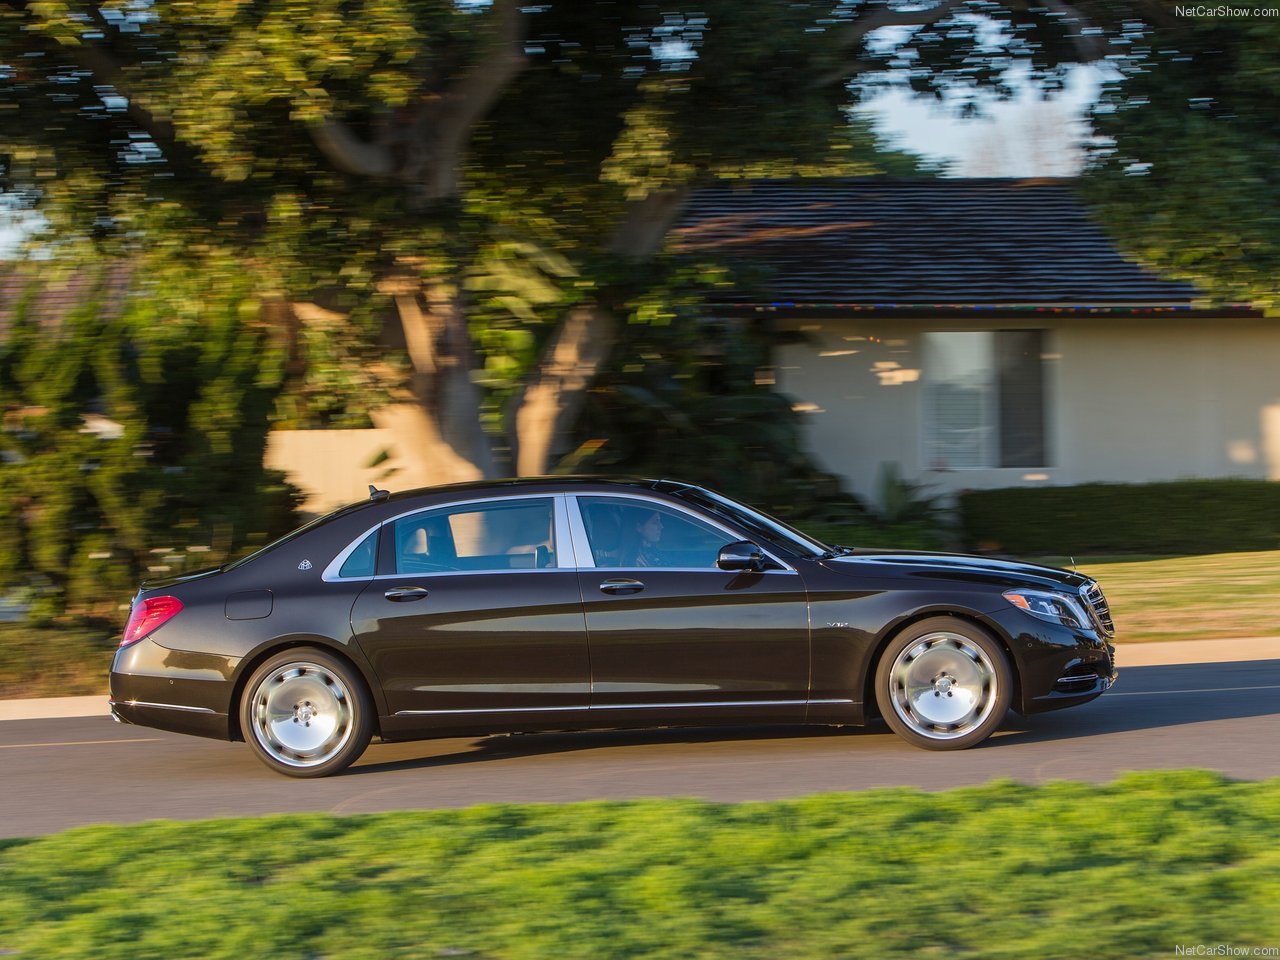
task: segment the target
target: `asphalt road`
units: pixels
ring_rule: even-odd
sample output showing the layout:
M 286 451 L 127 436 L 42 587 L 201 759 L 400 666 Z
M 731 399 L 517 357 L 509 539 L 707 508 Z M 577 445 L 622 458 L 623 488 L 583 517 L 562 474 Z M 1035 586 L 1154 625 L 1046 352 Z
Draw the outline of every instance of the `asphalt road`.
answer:
M 1025 720 L 1012 715 L 1002 731 L 980 748 L 954 753 L 932 753 L 908 746 L 881 726 L 844 730 L 768 727 L 504 736 L 372 745 L 358 764 L 342 775 L 318 782 L 293 780 L 271 773 L 255 760 L 246 746 L 178 736 L 91 718 L 6 722 L 0 725 L 0 836 L 29 836 L 92 823 L 127 823 L 156 818 L 195 819 L 295 811 L 323 811 L 346 814 L 402 809 L 453 807 L 489 802 L 549 802 L 656 796 L 693 796 L 718 801 L 759 800 L 903 784 L 935 791 L 1007 776 L 1030 784 L 1057 778 L 1104 782 L 1127 770 L 1197 767 L 1217 770 L 1236 779 L 1280 777 L 1280 658 L 1257 661 L 1122 668 L 1120 685 L 1092 704 Z

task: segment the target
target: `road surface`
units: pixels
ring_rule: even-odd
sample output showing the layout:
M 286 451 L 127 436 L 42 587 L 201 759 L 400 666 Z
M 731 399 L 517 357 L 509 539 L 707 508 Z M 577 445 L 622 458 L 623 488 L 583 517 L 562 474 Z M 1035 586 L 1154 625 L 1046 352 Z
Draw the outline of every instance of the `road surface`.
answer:
M 1122 667 L 1119 686 L 1092 704 L 1025 720 L 1012 715 L 1001 731 L 980 749 L 938 754 L 910 747 L 879 725 L 865 729 L 765 727 L 499 736 L 371 746 L 359 763 L 341 776 L 319 781 L 292 780 L 267 771 L 244 746 L 117 725 L 103 717 L 10 721 L 0 724 L 0 836 L 38 835 L 84 824 L 133 822 L 155 818 L 196 819 L 301 811 L 349 814 L 401 809 L 456 807 L 487 802 L 560 802 L 604 798 L 690 796 L 719 801 L 762 800 L 902 784 L 935 791 L 1005 777 L 1033 784 L 1057 778 L 1104 782 L 1127 770 L 1198 767 L 1245 779 L 1280 777 L 1280 660 Z

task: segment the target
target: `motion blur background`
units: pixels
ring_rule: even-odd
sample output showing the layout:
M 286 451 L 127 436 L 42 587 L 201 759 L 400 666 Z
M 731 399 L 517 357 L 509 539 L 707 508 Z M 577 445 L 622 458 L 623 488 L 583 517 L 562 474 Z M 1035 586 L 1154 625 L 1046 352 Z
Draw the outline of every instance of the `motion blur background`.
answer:
M 1280 547 L 1274 479 L 1280 478 L 1280 337 L 1275 329 L 1280 139 L 1275 110 L 1280 11 L 1182 8 L 1151 0 L 859 2 L 518 3 L 433 0 L 40 3 L 0 2 L 0 408 L 0 616 L 19 625 L 75 626 L 107 639 L 140 578 L 223 562 L 366 490 L 559 471 L 670 475 L 711 485 L 840 542 L 1008 551 L 1177 554 Z

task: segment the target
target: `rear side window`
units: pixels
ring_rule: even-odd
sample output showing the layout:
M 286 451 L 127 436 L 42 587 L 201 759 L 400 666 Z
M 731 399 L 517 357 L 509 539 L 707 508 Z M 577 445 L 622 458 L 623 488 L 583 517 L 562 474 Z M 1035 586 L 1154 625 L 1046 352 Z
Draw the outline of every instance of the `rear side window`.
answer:
M 523 499 L 441 508 L 402 518 L 394 522 L 394 538 L 396 574 L 466 571 L 494 571 L 556 567 L 556 545 L 554 535 L 554 499 L 549 497 Z
M 343 578 L 356 578 L 373 577 L 375 573 L 376 549 L 378 532 L 376 528 L 359 544 L 343 563 L 339 571 L 339 576 Z

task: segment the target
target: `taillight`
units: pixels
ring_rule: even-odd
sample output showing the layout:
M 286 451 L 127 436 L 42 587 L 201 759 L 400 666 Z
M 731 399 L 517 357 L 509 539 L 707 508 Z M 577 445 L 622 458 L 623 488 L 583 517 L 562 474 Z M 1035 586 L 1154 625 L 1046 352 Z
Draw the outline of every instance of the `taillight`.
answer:
M 183 609 L 183 603 L 174 596 L 161 596 L 147 599 L 134 605 L 124 631 L 120 646 L 124 647 L 136 642 L 152 632 L 169 620 Z

